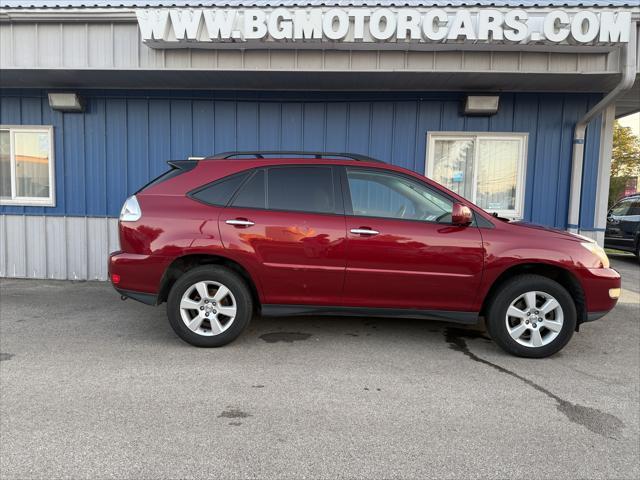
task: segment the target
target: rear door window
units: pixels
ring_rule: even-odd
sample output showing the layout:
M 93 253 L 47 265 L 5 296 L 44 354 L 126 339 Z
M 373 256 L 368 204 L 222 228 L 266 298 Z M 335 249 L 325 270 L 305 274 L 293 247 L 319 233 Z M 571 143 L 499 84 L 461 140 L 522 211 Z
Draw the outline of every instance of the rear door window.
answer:
M 267 180 L 267 208 L 276 210 L 299 211 L 317 213 L 336 213 L 333 170 L 331 166 L 292 166 L 290 167 L 273 167 L 268 169 Z
M 233 207 L 256 208 L 262 209 L 266 208 L 265 171 L 261 169 L 256 171 L 252 177 L 244 184 L 232 202 Z
M 233 195 L 250 173 L 251 172 L 244 172 L 227 177 L 205 186 L 191 193 L 192 197 L 200 201 L 211 205 L 222 206 L 226 206 L 232 197 Z

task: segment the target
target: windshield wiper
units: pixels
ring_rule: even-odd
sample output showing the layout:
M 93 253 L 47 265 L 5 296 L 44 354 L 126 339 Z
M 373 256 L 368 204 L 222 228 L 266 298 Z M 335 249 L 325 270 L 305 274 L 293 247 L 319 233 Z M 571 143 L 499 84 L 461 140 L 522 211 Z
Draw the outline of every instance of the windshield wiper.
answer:
M 504 217 L 500 217 L 497 212 L 491 212 L 491 214 L 493 217 L 506 223 L 509 223 L 510 221 L 510 219 Z

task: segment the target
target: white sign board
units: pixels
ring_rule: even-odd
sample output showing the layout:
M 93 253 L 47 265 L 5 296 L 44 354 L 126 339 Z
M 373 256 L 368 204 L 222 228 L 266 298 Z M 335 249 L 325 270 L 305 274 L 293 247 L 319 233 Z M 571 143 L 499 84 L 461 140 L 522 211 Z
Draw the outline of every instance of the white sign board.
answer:
M 450 10 L 430 8 L 415 9 L 405 8 L 317 8 L 235 9 L 231 8 L 179 9 L 146 9 L 136 11 L 142 39 L 145 44 L 155 48 L 173 48 L 180 47 L 199 48 L 214 47 L 224 43 L 267 44 L 271 47 L 292 42 L 321 48 L 333 43 L 385 43 L 399 45 L 410 43 L 461 43 L 607 45 L 629 42 L 631 11 L 572 10 L 530 11 L 519 9 L 477 9 L 461 8 Z

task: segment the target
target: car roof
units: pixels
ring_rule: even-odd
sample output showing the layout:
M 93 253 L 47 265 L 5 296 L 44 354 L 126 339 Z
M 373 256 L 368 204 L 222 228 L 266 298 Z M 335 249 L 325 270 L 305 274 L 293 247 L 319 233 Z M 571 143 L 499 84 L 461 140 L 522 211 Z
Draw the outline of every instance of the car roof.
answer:
M 172 167 L 185 170 L 185 176 L 181 175 L 162 183 L 162 195 L 182 195 L 188 190 L 192 190 L 196 183 L 202 184 L 203 178 L 208 178 L 210 183 L 231 175 L 257 168 L 263 168 L 273 166 L 293 166 L 297 165 L 320 166 L 335 166 L 356 167 L 396 172 L 417 179 L 446 194 L 455 201 L 471 204 L 474 211 L 489 221 L 494 220 L 491 215 L 454 192 L 433 180 L 413 170 L 398 165 L 394 165 L 365 155 L 324 152 L 304 152 L 261 151 L 257 152 L 226 152 L 207 157 L 173 161 L 168 162 Z M 149 193 L 153 194 L 156 187 L 152 187 Z
M 302 157 L 298 155 L 282 155 L 281 151 L 271 154 L 276 156 L 267 158 L 262 152 L 259 159 L 253 154 L 247 154 L 248 158 L 244 157 L 238 158 L 234 156 L 239 153 L 234 151 L 230 158 L 214 158 L 208 157 L 196 159 L 171 161 L 167 162 L 174 168 L 183 170 L 185 174 L 158 185 L 163 194 L 180 195 L 188 188 L 193 188 L 191 185 L 199 182 L 202 178 L 206 178 L 210 181 L 215 181 L 236 173 L 257 168 L 285 166 L 339 166 L 368 168 L 399 172 L 411 176 L 418 177 L 416 173 L 405 168 L 374 159 L 364 158 L 357 160 L 343 157 L 337 154 L 335 157 L 325 156 L 316 159 L 315 152 L 312 157 Z M 145 193 L 155 193 L 156 187 L 154 186 Z
M 620 198 L 618 201 L 619 202 L 625 200 L 634 198 L 639 197 L 640 199 L 640 192 L 636 193 L 634 193 Z

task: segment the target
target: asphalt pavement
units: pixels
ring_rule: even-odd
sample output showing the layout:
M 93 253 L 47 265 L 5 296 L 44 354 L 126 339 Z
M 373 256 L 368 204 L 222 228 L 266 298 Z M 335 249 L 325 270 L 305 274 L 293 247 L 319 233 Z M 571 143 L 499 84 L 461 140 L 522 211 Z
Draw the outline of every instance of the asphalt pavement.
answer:
M 48 478 L 468 478 L 640 478 L 640 267 L 636 259 L 620 256 L 611 262 L 623 275 L 623 295 L 615 310 L 599 321 L 584 325 L 565 349 L 554 357 L 540 360 L 520 359 L 505 354 L 481 331 L 463 330 L 441 323 L 396 319 L 310 318 L 256 319 L 236 342 L 219 349 L 197 349 L 182 342 L 169 327 L 163 307 L 149 307 L 130 300 L 123 302 L 106 283 L 20 280 L 0 280 L 0 479 Z

